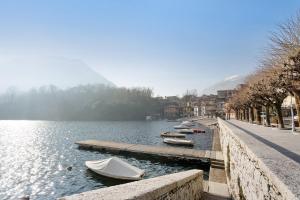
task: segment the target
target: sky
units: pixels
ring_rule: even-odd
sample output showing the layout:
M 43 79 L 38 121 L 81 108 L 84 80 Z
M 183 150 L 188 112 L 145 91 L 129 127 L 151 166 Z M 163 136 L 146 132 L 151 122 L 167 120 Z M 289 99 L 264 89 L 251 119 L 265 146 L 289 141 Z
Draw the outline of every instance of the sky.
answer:
M 277 26 L 296 14 L 300 7 L 299 0 L 201 0 L 42 0 L 28 0 L 24 1 L 12 0 L 0 0 L 0 61 L 8 60 L 16 57 L 45 56 L 57 56 L 81 60 L 118 86 L 131 87 L 143 86 L 152 88 L 157 95 L 181 95 L 188 89 L 195 89 L 199 91 L 227 77 L 238 74 L 245 75 L 256 69 L 259 61 L 268 43 L 270 32 L 276 30 Z

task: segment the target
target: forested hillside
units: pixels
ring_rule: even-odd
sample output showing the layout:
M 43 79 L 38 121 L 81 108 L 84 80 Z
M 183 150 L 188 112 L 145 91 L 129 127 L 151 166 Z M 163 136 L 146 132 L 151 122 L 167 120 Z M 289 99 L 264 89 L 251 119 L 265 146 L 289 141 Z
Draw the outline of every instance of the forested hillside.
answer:
M 102 85 L 85 85 L 63 90 L 53 86 L 42 87 L 38 89 L 33 89 L 27 92 L 19 93 L 12 89 L 9 90 L 4 94 L 0 96 L 0 119 L 25 119 L 48 120 L 142 120 L 146 118 L 144 116 L 155 113 L 160 113 L 161 107 L 160 103 L 156 99 L 152 97 L 152 90 L 145 88 L 139 88 L 131 89 L 110 87 Z

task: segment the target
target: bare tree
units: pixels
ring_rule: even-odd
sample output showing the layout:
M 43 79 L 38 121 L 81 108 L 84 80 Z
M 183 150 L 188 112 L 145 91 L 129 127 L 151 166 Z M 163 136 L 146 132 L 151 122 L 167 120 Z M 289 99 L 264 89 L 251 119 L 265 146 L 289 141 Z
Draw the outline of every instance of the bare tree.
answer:
M 294 95 L 296 100 L 296 106 L 299 123 L 300 123 L 300 11 L 295 16 L 289 19 L 286 23 L 282 24 L 278 27 L 277 31 L 273 33 L 270 39 L 270 52 L 272 59 L 277 61 L 281 66 L 281 67 L 285 73 L 285 80 L 289 81 L 291 85 L 290 85 L 289 89 L 290 93 Z

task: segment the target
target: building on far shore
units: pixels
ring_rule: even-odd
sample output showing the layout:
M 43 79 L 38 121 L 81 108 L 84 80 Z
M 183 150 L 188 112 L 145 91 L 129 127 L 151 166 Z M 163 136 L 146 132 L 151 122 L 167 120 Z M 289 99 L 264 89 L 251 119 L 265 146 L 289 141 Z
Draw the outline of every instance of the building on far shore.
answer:
M 197 117 L 198 117 L 200 113 L 199 112 L 199 106 L 195 105 L 197 106 L 194 106 L 193 110 L 194 112 L 194 116 Z
M 216 116 L 216 112 L 217 108 L 216 105 L 216 101 L 217 95 L 210 94 L 212 95 L 201 95 L 203 96 L 199 97 L 199 101 L 201 113 L 201 116 L 213 117 Z
M 225 111 L 224 107 L 225 103 L 230 99 L 228 98 L 231 98 L 235 91 L 236 90 L 218 90 L 217 92 L 216 105 L 217 109 L 216 110 L 217 116 L 220 117 L 224 118 L 225 116 Z
M 165 96 L 165 98 L 164 98 L 167 103 L 178 103 L 178 105 L 181 101 L 181 99 L 177 96 Z
M 181 117 L 181 110 L 182 110 L 180 106 L 176 103 L 170 103 L 170 104 L 165 106 L 164 109 L 164 117 L 168 119 L 176 119 L 180 117 Z
M 175 96 L 171 96 L 161 97 L 161 101 L 163 106 L 162 113 L 163 117 L 167 119 L 175 119 L 183 117 L 191 117 L 195 116 L 196 117 L 200 116 L 213 117 L 225 117 L 224 107 L 225 103 L 233 94 L 235 90 L 219 90 L 215 96 L 214 94 L 208 95 L 203 95 L 199 97 L 195 95 L 186 95 L 181 98 Z
M 165 96 L 163 99 L 163 114 L 164 118 L 169 119 L 176 119 L 182 117 L 183 109 L 181 105 L 181 99 L 179 97 L 175 96 Z
M 212 94 L 210 95 L 201 95 L 203 96 L 199 97 L 200 113 L 201 116 L 212 117 L 225 117 L 224 106 L 227 100 L 234 94 L 235 90 L 218 90 L 217 93 L 217 95 Z

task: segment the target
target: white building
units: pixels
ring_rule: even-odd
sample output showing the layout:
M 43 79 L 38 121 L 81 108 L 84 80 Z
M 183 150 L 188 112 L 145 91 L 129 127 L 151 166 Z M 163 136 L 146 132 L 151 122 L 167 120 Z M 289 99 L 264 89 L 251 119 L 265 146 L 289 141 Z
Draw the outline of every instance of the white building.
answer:
M 199 107 L 198 106 L 194 106 L 193 110 L 194 114 L 194 116 L 198 117 L 199 115 Z

